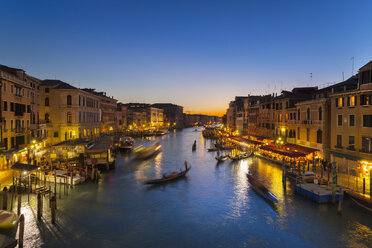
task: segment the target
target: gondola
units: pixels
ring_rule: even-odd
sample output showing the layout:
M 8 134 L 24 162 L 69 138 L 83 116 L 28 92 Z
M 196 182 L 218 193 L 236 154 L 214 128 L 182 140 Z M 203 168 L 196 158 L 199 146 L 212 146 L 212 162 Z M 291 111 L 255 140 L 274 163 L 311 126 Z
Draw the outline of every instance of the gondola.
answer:
M 252 176 L 248 174 L 247 175 L 249 184 L 251 185 L 252 189 L 256 192 L 266 200 L 273 203 L 278 203 L 278 201 L 277 197 L 268 190 L 262 183 L 257 180 Z
M 253 155 L 253 152 L 247 153 L 248 152 L 245 152 L 241 153 L 237 155 L 233 156 L 229 154 L 228 157 L 233 161 L 237 161 L 243 159 L 245 159 Z
M 222 162 L 227 160 L 229 158 L 228 155 L 223 155 L 219 156 L 216 156 L 215 158 L 218 162 Z
M 178 172 L 174 172 L 168 175 L 163 175 L 163 177 L 159 179 L 156 179 L 145 181 L 144 184 L 158 184 L 165 183 L 170 181 L 175 180 L 179 178 L 184 177 L 191 168 L 191 166 L 188 166 L 184 171 Z
M 214 152 L 220 150 L 217 148 L 208 148 L 208 152 Z
M 196 149 L 196 142 L 195 140 L 192 146 L 192 151 L 195 151 Z

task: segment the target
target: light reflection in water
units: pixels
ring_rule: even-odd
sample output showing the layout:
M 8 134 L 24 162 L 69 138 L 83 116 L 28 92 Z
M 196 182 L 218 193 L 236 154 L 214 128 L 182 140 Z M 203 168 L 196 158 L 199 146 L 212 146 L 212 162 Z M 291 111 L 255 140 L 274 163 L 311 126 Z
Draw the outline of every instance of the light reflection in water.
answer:
M 235 163 L 230 164 L 233 177 L 234 183 L 233 191 L 234 195 L 230 202 L 229 206 L 231 210 L 229 212 L 227 218 L 237 218 L 241 217 L 242 212 L 245 212 L 248 200 L 247 189 L 248 191 L 248 183 L 247 179 L 248 167 L 248 158 Z
M 41 234 L 41 239 L 37 227 L 27 222 L 26 227 L 28 238 L 40 241 L 27 243 L 27 247 L 162 247 L 198 247 L 369 247 L 372 241 L 372 222 L 368 218 L 370 213 L 362 213 L 353 203 L 346 200 L 342 217 L 336 214 L 337 207 L 332 205 L 320 205 L 293 193 L 293 184 L 288 183 L 286 192 L 282 186 L 280 166 L 259 158 L 251 158 L 238 162 L 231 163 L 227 160 L 216 167 L 215 152 L 206 152 L 210 141 L 205 139 L 193 129 L 186 129 L 175 136 L 173 132 L 161 139 L 163 147 L 162 153 L 146 161 L 136 161 L 119 158 L 116 170 L 103 175 L 97 191 L 97 184 L 88 183 L 74 187 L 68 197 L 60 199 L 57 217 L 59 221 L 57 226 L 50 225 L 50 231 Z M 178 171 L 185 159 L 193 166 L 186 178 L 158 187 L 150 187 L 139 184 L 143 180 L 152 178 L 162 172 Z M 249 187 L 246 175 L 248 171 L 270 189 L 280 200 L 277 208 L 272 207 Z M 204 151 L 191 152 L 191 146 L 195 139 Z M 49 225 L 50 216 L 44 216 Z
M 161 152 L 155 157 L 154 162 L 155 160 L 155 174 L 157 178 L 160 178 L 162 174 L 162 166 L 161 168 L 162 160 L 162 152 Z

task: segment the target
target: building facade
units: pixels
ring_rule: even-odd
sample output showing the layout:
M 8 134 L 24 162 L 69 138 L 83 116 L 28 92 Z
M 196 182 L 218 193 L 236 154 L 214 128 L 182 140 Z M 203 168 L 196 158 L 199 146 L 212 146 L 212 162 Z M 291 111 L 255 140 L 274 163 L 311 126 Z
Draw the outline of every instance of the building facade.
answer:
M 7 150 L 24 148 L 30 143 L 33 136 L 31 130 L 36 133 L 38 130 L 37 123 L 37 119 L 30 119 L 33 115 L 37 116 L 38 106 L 38 97 L 34 92 L 38 90 L 39 85 L 37 80 L 30 77 L 21 69 L 11 68 L 6 66 L 0 65 L 1 97 L 1 146 L 6 152 Z M 31 123 L 35 123 L 35 125 L 31 125 Z
M 330 94 L 331 116 L 331 129 L 330 146 L 331 160 L 337 162 L 341 170 L 345 171 L 350 170 L 355 173 L 361 173 L 360 162 L 363 161 L 372 166 L 372 105 L 371 101 L 372 97 L 372 62 L 370 62 L 362 67 L 357 75 L 348 80 L 349 82 L 333 90 Z
M 151 106 L 159 109 L 163 109 L 163 113 L 164 125 L 169 127 L 170 128 L 183 128 L 184 121 L 183 118 L 183 107 L 175 104 L 167 103 L 156 103 Z
M 54 144 L 62 141 L 80 138 L 92 138 L 97 137 L 100 133 L 100 102 L 101 98 L 93 94 L 75 87 L 69 84 L 59 80 L 42 80 L 40 87 L 40 99 L 41 103 L 40 112 L 40 121 L 46 124 L 48 144 Z

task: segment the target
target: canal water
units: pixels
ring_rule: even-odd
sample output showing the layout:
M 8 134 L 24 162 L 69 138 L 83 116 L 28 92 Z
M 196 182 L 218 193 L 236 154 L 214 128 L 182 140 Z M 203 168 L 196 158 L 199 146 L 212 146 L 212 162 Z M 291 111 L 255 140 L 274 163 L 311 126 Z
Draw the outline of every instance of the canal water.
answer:
M 342 215 L 338 215 L 336 205 L 319 205 L 294 193 L 290 182 L 283 188 L 281 167 L 259 158 L 251 158 L 237 162 L 226 161 L 217 165 L 214 152 L 206 152 L 211 145 L 209 140 L 203 139 L 200 127 L 197 132 L 190 128 L 168 134 L 157 139 L 162 145 L 162 152 L 147 161 L 135 161 L 128 155 L 123 155 L 118 159 L 116 169 L 104 175 L 99 183 L 89 183 L 77 186 L 65 197 L 58 201 L 57 226 L 50 225 L 50 213 L 46 212 L 42 223 L 38 224 L 30 220 L 34 218 L 34 212 L 30 210 L 26 216 L 26 247 L 372 247 L 372 215 L 349 200 L 345 200 Z M 192 167 L 186 178 L 161 186 L 143 186 L 143 180 L 161 177 L 162 174 L 183 169 L 185 159 Z M 275 206 L 270 205 L 259 196 L 248 186 L 246 172 L 251 173 L 266 185 L 279 199 L 279 203 Z M 198 141 L 196 151 L 190 151 L 194 140 Z M 137 144 L 154 142 L 145 140 L 137 140 Z

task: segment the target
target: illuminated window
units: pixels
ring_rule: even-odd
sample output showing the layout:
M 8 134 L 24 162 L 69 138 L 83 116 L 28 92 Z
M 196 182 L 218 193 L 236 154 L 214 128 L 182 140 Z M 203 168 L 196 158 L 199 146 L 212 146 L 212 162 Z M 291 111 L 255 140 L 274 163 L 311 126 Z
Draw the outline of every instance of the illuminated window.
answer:
M 338 98 L 338 107 L 343 107 L 343 98 Z
M 349 107 L 350 106 L 355 106 L 355 96 L 351 96 L 350 99 Z

